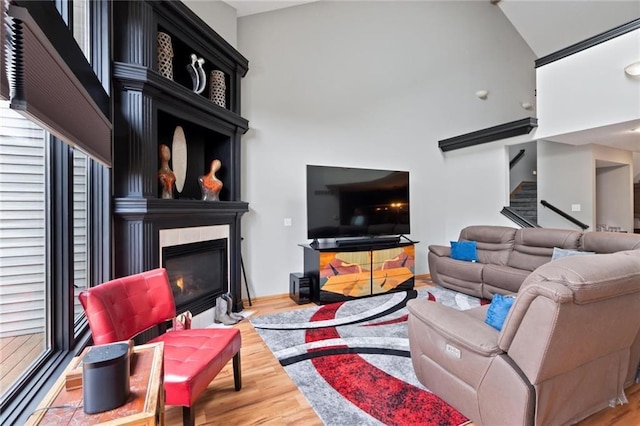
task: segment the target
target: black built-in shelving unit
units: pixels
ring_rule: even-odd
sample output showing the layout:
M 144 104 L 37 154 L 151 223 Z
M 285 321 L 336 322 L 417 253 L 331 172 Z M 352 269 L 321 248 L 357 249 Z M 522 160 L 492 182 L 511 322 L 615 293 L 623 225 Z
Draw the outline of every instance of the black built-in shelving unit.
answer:
M 234 310 L 242 309 L 240 281 L 241 217 L 248 209 L 248 204 L 240 199 L 241 177 L 241 137 L 248 129 L 248 121 L 240 115 L 240 80 L 248 72 L 248 61 L 186 6 L 179 1 L 113 1 L 114 21 L 120 30 L 115 32 L 112 67 L 114 106 L 114 150 L 113 154 L 115 270 L 116 277 L 128 275 L 160 266 L 159 251 L 159 230 L 164 229 L 216 225 L 229 225 L 229 242 L 230 290 L 234 299 Z M 160 166 L 158 153 L 160 144 L 171 146 L 176 125 L 183 128 L 187 145 L 187 163 L 185 184 L 181 193 L 174 192 L 175 199 L 161 199 L 157 173 Z M 208 172 L 212 159 L 219 159 L 223 165 L 217 174 L 224 184 L 218 202 L 202 201 L 197 178 Z M 157 71 L 157 35 L 159 30 L 171 36 L 174 53 L 173 64 L 174 76 L 172 81 Z M 200 95 L 193 92 L 191 79 L 187 71 L 191 53 L 203 58 L 208 84 Z M 226 108 L 209 100 L 209 74 L 213 68 L 225 72 Z

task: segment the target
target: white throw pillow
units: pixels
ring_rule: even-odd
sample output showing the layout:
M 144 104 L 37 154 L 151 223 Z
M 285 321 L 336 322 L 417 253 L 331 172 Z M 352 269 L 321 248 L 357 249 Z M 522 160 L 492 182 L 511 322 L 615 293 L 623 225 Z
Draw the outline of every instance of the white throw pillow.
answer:
M 597 254 L 595 252 L 591 252 L 579 251 L 575 250 L 563 249 L 556 247 L 554 247 L 552 256 L 551 260 L 555 260 L 561 258 L 570 256 L 589 255 Z

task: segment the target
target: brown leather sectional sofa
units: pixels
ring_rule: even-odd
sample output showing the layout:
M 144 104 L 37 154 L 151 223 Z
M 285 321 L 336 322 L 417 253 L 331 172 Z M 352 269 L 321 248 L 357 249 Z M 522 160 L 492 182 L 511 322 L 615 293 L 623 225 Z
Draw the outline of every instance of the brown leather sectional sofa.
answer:
M 640 322 L 640 250 L 628 250 L 609 254 L 567 257 L 543 264 L 526 278 L 519 291 L 500 331 L 484 323 L 489 305 L 462 311 L 422 298 L 410 300 L 407 305 L 409 312 L 408 326 L 411 356 L 416 374 L 421 383 L 453 406 L 479 426 L 526 425 L 544 426 L 573 424 L 605 407 L 626 402 L 624 388 L 633 382 L 639 361 Z M 532 245 L 533 241 L 539 241 L 528 231 L 515 234 L 510 244 L 508 229 L 504 229 L 505 240 L 492 233 L 492 247 L 514 244 L 508 257 L 498 249 L 492 250 L 484 249 L 483 259 L 493 258 L 502 259 L 503 263 L 486 265 L 509 266 L 516 260 L 530 257 L 531 264 L 546 256 L 544 247 Z M 632 236 L 617 235 L 613 236 L 592 232 L 582 236 L 578 242 L 587 248 L 610 251 L 632 241 Z M 535 230 L 535 234 L 574 237 L 570 234 Z M 463 236 L 479 236 L 478 229 L 464 231 Z M 576 239 L 569 239 L 566 244 L 576 244 Z M 488 229 L 484 228 L 480 234 L 487 236 Z
M 460 232 L 459 241 L 476 241 L 478 261 L 473 262 L 450 259 L 451 247 L 436 245 L 429 245 L 428 260 L 432 280 L 438 285 L 478 297 L 492 299 L 494 294 L 513 294 L 518 293 L 523 283 L 535 270 L 551 261 L 554 248 L 609 254 L 631 250 L 640 250 L 640 234 L 605 232 L 581 232 L 573 230 L 544 228 L 525 228 L 521 229 L 499 226 L 468 226 Z M 640 374 L 640 329 L 631 346 L 628 371 L 624 381 L 625 386 L 633 385 L 635 377 Z M 640 289 L 640 280 L 635 283 Z
M 431 278 L 436 284 L 471 295 L 491 299 L 495 293 L 504 294 L 517 293 L 524 280 L 537 268 L 551 261 L 554 248 L 593 252 L 600 254 L 636 249 L 640 249 L 640 234 L 633 234 L 606 232 L 581 232 L 573 230 L 544 228 L 525 228 L 521 229 L 499 226 L 468 226 L 460 232 L 459 241 L 476 241 L 478 261 L 473 262 L 450 259 L 451 250 L 449 246 L 429 245 L 428 261 Z

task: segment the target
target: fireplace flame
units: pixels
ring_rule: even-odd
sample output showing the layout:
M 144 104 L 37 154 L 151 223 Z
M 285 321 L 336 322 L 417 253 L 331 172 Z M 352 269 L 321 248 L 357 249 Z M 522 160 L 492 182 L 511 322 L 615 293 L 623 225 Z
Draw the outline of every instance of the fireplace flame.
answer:
M 179 289 L 180 287 L 181 292 L 184 291 L 184 282 L 182 277 L 180 277 L 179 279 L 178 277 L 176 284 Z

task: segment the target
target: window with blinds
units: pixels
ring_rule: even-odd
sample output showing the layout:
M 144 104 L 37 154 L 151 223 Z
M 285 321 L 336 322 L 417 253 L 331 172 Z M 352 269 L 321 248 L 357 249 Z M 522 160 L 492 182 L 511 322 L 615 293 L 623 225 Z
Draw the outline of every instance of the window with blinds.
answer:
M 73 0 L 73 22 L 72 29 L 74 37 L 86 58 L 91 58 L 90 21 L 90 13 L 89 0 Z
M 89 221 L 89 196 L 88 192 L 89 184 L 88 166 L 89 162 L 89 157 L 77 149 L 73 149 L 73 263 L 74 267 L 73 282 L 74 310 L 74 316 L 77 321 L 83 314 L 83 310 L 78 299 L 78 294 L 84 289 L 88 288 L 89 269 L 88 255 Z
M 51 380 L 63 371 L 69 358 L 83 349 L 90 337 L 77 294 L 85 288 L 106 281 L 111 273 L 111 220 L 110 189 L 111 135 L 109 81 L 110 4 L 107 0 L 42 1 L 0 0 L 0 100 L 0 118 L 0 348 L 0 424 L 23 424 Z
M 4 394 L 17 378 L 50 347 L 47 326 L 48 232 L 46 134 L 42 129 L 9 108 L 8 101 L 0 101 L 0 303 L 0 344 L 4 350 L 10 348 L 7 356 L 3 355 L 1 362 L 3 373 L 0 378 L 0 393 Z
M 49 348 L 47 324 L 49 300 L 47 295 L 49 251 L 48 236 L 48 165 L 46 141 L 48 137 L 45 131 L 21 115 L 10 109 L 7 101 L 0 101 L 0 343 L 3 348 L 12 348 L 11 355 L 1 358 L 0 363 L 4 373 L 0 377 L 0 394 Z M 73 149 L 73 214 L 68 216 L 73 217 L 73 298 L 75 322 L 82 317 L 83 311 L 77 297 L 80 291 L 88 287 L 89 275 L 90 212 L 89 207 L 89 173 L 90 157 L 78 149 Z

